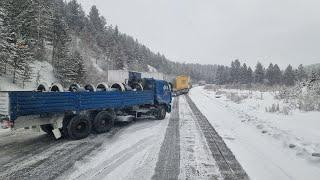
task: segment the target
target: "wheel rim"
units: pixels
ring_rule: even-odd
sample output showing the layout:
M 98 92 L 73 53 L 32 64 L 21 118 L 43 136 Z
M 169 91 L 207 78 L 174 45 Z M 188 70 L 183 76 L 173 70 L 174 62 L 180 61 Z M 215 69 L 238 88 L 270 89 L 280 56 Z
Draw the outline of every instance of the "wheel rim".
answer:
M 101 112 L 101 114 L 98 114 L 95 119 L 93 124 L 94 128 L 94 130 L 98 133 L 102 133 L 110 131 L 110 130 L 113 126 L 113 121 L 114 123 L 113 119 L 114 119 L 112 114 L 108 112 Z
M 106 126 L 106 124 L 107 124 L 105 119 L 102 119 L 100 123 L 101 125 Z
M 77 134 L 81 134 L 87 132 L 88 127 L 87 123 L 83 122 L 81 122 L 75 125 L 75 131 Z

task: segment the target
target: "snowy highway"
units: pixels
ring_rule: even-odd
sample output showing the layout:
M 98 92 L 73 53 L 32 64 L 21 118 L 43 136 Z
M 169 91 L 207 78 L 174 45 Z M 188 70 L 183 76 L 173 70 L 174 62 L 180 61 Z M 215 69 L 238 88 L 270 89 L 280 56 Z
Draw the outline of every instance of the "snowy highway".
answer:
M 129 124 L 119 124 L 109 133 L 98 135 L 90 135 L 87 139 L 76 141 L 72 141 L 64 139 L 60 140 L 54 140 L 43 133 L 21 130 L 15 132 L 7 131 L 2 131 L 0 141 L 0 164 L 1 168 L 0 175 L 0 179 L 236 179 L 237 175 L 230 168 L 228 164 L 220 163 L 226 161 L 220 152 L 213 155 L 210 143 L 206 143 L 208 138 L 199 124 L 193 111 L 190 107 L 185 96 L 181 96 L 174 99 L 173 108 L 173 112 L 162 121 L 147 118 L 138 120 Z M 243 171 L 241 177 L 245 179 L 246 175 Z M 227 156 L 233 157 L 232 153 Z M 221 156 L 217 161 L 214 159 Z M 221 168 L 225 165 L 224 169 Z
M 21 130 L 15 132 L 7 131 L 0 131 L 0 179 L 90 179 L 94 180 L 107 179 L 219 179 L 315 179 L 320 176 L 320 168 L 315 165 L 317 161 L 312 164 L 305 160 L 296 156 L 291 149 L 282 148 L 280 143 L 265 135 L 255 126 L 242 120 L 235 111 L 214 96 L 199 87 L 192 89 L 189 95 L 183 95 L 174 99 L 173 106 L 173 112 L 167 115 L 166 119 L 161 121 L 150 118 L 139 119 L 129 124 L 118 124 L 111 132 L 98 135 L 94 134 L 85 139 L 77 141 L 63 140 L 54 140 L 43 133 Z

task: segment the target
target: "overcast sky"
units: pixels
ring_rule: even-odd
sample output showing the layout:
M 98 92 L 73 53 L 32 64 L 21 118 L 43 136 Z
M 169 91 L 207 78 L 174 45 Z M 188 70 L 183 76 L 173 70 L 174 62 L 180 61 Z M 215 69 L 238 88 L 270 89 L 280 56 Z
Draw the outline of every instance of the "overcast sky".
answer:
M 108 24 L 118 25 L 120 31 L 133 36 L 154 51 L 162 53 L 169 59 L 174 61 L 207 64 L 230 64 L 231 60 L 238 59 L 251 65 L 258 61 L 262 62 L 266 65 L 270 62 L 277 63 L 283 66 L 290 63 L 296 66 L 301 63 L 305 64 L 320 63 L 320 0 L 78 0 L 82 5 L 87 13 L 92 5 L 97 5 L 100 12 L 107 20 Z

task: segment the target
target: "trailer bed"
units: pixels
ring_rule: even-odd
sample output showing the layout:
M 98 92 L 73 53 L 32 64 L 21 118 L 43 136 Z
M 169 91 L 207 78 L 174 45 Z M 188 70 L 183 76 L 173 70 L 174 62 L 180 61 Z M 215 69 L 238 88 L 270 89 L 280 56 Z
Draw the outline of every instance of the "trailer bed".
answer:
M 135 106 L 136 105 L 154 104 L 154 95 L 153 91 L 146 90 L 144 91 L 126 91 L 122 92 L 118 91 L 111 91 L 89 92 L 39 92 L 25 91 L 3 92 L 0 93 L 4 97 L 8 97 L 8 102 L 3 103 L 4 107 L 6 103 L 8 107 L 8 115 L 10 115 L 10 120 L 14 120 L 21 116 L 34 115 L 38 115 L 52 113 L 61 113 L 69 111 L 74 111 L 78 112 L 86 110 L 95 110 L 111 108 L 114 109 L 118 109 Z

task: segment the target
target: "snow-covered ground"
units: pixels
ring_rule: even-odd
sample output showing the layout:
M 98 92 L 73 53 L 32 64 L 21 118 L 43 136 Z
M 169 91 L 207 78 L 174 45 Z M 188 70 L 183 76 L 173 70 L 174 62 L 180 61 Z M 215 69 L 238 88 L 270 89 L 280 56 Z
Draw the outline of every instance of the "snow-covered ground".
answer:
M 150 65 L 147 65 L 148 71 L 151 72 L 158 72 L 156 68 Z
M 206 140 L 197 122 L 196 123 L 196 118 L 189 106 L 184 96 L 181 96 L 180 99 L 179 111 L 180 125 L 180 170 L 179 179 L 223 179 L 216 164 L 216 163 L 206 142 Z
M 76 163 L 72 169 L 64 175 L 62 175 L 61 179 L 115 179 L 151 179 L 158 159 L 159 150 L 162 143 L 170 115 L 169 114 L 165 120 L 161 121 L 146 119 L 133 124 L 124 131 L 119 133 L 109 141 L 104 142 L 104 145 L 100 148 L 99 153 L 92 154 L 83 160 Z
M 25 88 L 22 88 L 21 84 L 13 84 L 12 82 L 12 78 L 9 78 L 5 76 L 0 76 L 0 91 L 5 91 L 22 90 L 31 90 L 35 89 L 37 85 L 37 81 L 40 83 L 45 83 L 48 85 L 52 85 L 50 84 L 56 82 L 56 78 L 54 77 L 53 68 L 50 63 L 49 63 L 45 61 L 42 62 L 36 61 L 31 65 L 32 67 L 32 71 L 33 71 L 32 75 L 32 79 L 28 82 L 26 83 Z
M 283 107 L 280 101 L 274 99 L 272 93 L 248 92 L 245 91 L 237 92 L 239 96 L 247 97 L 237 103 L 227 98 L 228 92 L 217 95 L 215 91 L 205 90 L 201 86 L 191 89 L 190 96 L 202 112 L 208 119 L 226 142 L 250 177 L 254 179 L 319 179 L 320 175 L 320 157 L 316 156 L 320 151 L 320 122 L 319 120 L 320 112 L 307 112 L 291 111 L 288 116 L 283 113 L 271 113 L 265 111 L 275 103 L 280 103 L 280 109 Z M 227 92 L 233 90 L 224 90 Z
M 37 87 L 38 83 L 46 83 L 49 87 L 52 83 L 56 82 L 56 78 L 54 77 L 53 68 L 51 64 L 45 61 L 42 62 L 36 61 L 31 65 L 32 67 L 32 71 L 33 71 L 32 75 L 32 79 L 28 82 L 26 83 L 24 88 L 22 88 L 21 84 L 13 84 L 12 82 L 12 78 L 9 78 L 5 76 L 0 76 L 0 91 L 7 91 L 26 90 L 33 90 Z M 8 131 L 9 130 L 5 130 L 0 127 L 0 133 Z

